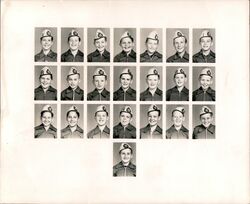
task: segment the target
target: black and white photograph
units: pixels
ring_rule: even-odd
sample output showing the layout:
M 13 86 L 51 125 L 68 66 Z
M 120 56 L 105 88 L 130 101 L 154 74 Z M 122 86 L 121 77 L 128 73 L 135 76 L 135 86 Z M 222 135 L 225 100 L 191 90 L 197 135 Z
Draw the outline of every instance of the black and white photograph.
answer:
M 121 143 L 121 142 L 113 143 L 113 177 L 136 177 L 136 143 L 126 142 Z
M 34 124 L 35 122 L 34 134 L 34 138 L 52 139 L 56 139 L 57 137 L 57 105 L 55 104 L 35 104 L 35 118 Z
M 113 96 L 113 100 L 116 101 L 136 101 L 136 67 L 134 66 L 115 66 L 113 70 L 113 89 L 114 91 Z
M 84 49 L 83 51 L 84 44 L 84 40 L 83 36 L 84 30 L 83 28 L 76 28 L 70 27 L 72 28 L 67 27 L 69 28 L 61 28 L 61 62 L 83 62 L 84 60 Z
M 140 36 L 141 34 L 140 41 L 140 62 L 151 62 L 153 63 L 158 62 L 162 62 L 163 58 L 162 53 L 162 29 L 160 28 L 142 28 L 140 31 Z
M 162 105 L 160 104 L 153 104 L 149 105 L 140 105 L 140 139 L 161 139 L 163 138 L 162 121 Z
M 35 66 L 35 72 L 34 81 L 35 85 L 34 94 L 34 100 L 49 100 L 53 101 L 57 100 L 57 67 L 55 66 Z
M 49 28 L 42 27 L 38 27 L 36 28 L 35 29 L 35 54 L 34 58 L 35 62 L 57 62 L 57 28 L 55 27 L 47 27 Z
M 61 91 L 60 96 L 62 101 L 71 101 L 69 100 L 76 101 L 83 101 L 84 99 L 84 76 L 83 71 L 84 67 L 82 66 L 61 66 Z
M 109 139 L 110 137 L 110 105 L 108 104 L 88 104 L 87 109 L 88 120 L 87 123 L 87 132 L 88 130 L 87 137 L 89 139 Z

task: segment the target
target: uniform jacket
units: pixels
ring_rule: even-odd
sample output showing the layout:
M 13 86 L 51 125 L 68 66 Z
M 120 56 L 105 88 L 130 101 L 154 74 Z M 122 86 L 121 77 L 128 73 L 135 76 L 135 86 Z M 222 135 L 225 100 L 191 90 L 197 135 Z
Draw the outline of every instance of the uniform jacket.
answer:
M 124 91 L 121 86 L 117 91 L 114 92 L 114 101 L 135 101 L 136 99 L 136 91 L 130 87 L 129 87 L 127 91 L 125 93 Z
M 36 54 L 35 57 L 35 62 L 56 62 L 57 60 L 57 53 L 56 53 L 51 50 L 50 50 L 48 54 L 46 56 L 43 52 L 43 50 L 41 50 L 40 53 Z
M 215 101 L 215 90 L 214 90 L 210 87 L 204 92 L 201 86 L 200 88 L 194 91 L 193 94 L 193 101 Z
M 158 87 L 156 90 L 154 94 L 154 97 L 149 90 L 149 89 L 148 87 L 145 91 L 140 94 L 140 101 L 162 101 L 162 89 L 161 91 Z
M 179 131 L 177 130 L 176 129 L 174 125 L 172 125 L 166 132 L 166 138 L 169 139 L 188 139 L 189 135 L 188 137 L 189 133 L 189 130 L 183 126 L 181 127 Z
M 46 132 L 46 129 L 45 129 L 43 124 L 40 125 L 35 127 L 35 138 L 57 138 L 57 129 L 52 125 L 51 124 L 49 128 Z
M 110 52 L 109 52 L 105 49 L 103 53 L 102 52 L 102 56 L 98 50 L 96 50 L 88 55 L 88 62 L 110 62 Z
M 77 125 L 77 127 L 75 131 L 73 133 L 71 130 L 69 126 L 68 126 L 61 130 L 61 138 L 83 138 L 83 129 L 81 128 Z
M 102 101 L 106 101 L 110 100 L 110 92 L 105 89 L 100 93 L 99 93 L 97 89 L 94 89 L 92 92 L 88 93 L 87 98 L 87 100 L 93 100 Z
M 84 60 L 84 55 L 82 51 L 78 50 L 76 55 L 74 56 L 69 48 L 66 52 L 61 55 L 61 62 L 83 62 Z
M 129 55 L 127 55 L 125 51 L 123 51 L 118 54 L 114 57 L 114 62 L 136 62 L 136 52 L 133 50 L 132 49 Z
M 166 96 L 166 100 L 169 101 L 188 101 L 189 99 L 189 91 L 186 87 L 182 87 L 184 88 L 180 91 L 182 92 L 179 92 L 177 86 L 176 86 L 168 90 L 167 91 Z
M 189 62 L 189 54 L 185 51 L 184 55 L 182 56 L 184 57 L 180 57 L 177 51 L 174 55 L 173 55 L 168 58 L 167 61 L 168 62 L 181 62 L 182 63 Z
M 122 161 L 120 162 L 114 166 L 113 167 L 113 175 L 114 177 L 123 176 L 136 176 L 136 165 L 135 165 L 130 162 L 128 166 L 124 166 L 122 162 Z
M 215 125 L 210 124 L 208 127 L 209 128 L 205 128 L 202 124 L 200 125 L 199 125 L 194 128 L 193 135 L 193 139 L 215 139 Z
M 207 56 L 203 55 L 202 50 L 199 51 L 201 52 L 199 52 L 194 55 L 193 56 L 193 62 L 196 63 L 215 63 L 215 60 L 216 56 L 215 54 L 211 49 L 210 52 Z
M 73 90 L 69 85 L 69 87 L 61 92 L 61 100 L 82 100 L 83 102 L 84 96 L 84 91 L 78 86 L 73 92 Z
M 101 138 L 100 139 L 104 138 L 106 139 L 110 137 L 110 130 L 106 125 L 102 132 L 101 131 L 99 127 L 97 126 L 89 132 L 87 136 L 88 138 L 93 139 L 97 139 Z
M 151 136 L 150 131 L 150 126 L 149 124 L 145 127 L 140 129 L 140 138 L 143 139 L 162 139 L 162 128 L 161 128 L 157 125 L 156 129 L 153 132 Z
M 147 50 L 141 54 L 140 55 L 140 62 L 162 62 L 162 54 L 160 54 L 160 53 L 156 51 L 150 56 L 147 51 Z
M 35 95 L 34 100 L 57 100 L 57 90 L 51 86 L 50 86 L 46 92 L 45 93 L 41 85 L 35 89 L 34 92 L 36 93 L 34 93 Z
M 120 122 L 119 124 L 114 127 L 113 130 L 113 138 L 132 138 L 132 139 L 136 138 L 136 129 L 133 125 L 129 124 L 128 125 L 128 126 L 124 128 Z

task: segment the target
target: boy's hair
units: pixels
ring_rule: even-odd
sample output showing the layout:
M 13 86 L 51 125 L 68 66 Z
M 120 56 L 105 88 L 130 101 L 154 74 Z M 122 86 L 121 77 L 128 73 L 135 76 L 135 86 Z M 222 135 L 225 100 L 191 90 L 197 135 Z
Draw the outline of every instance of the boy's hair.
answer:
M 67 75 L 66 81 L 67 80 L 68 82 L 69 77 L 73 75 L 74 74 L 70 75 Z M 77 74 L 79 77 L 80 80 L 80 73 L 77 73 Z
M 181 112 L 177 110 L 173 110 L 172 113 L 172 118 L 174 114 L 174 112 L 177 112 L 175 111 Z M 182 114 L 184 118 L 184 113 L 182 113 Z
M 53 80 L 53 75 L 51 74 L 44 74 L 46 75 L 50 75 L 51 76 L 51 80 Z M 39 76 L 39 80 L 40 80 L 42 76 L 43 76 L 45 75 L 41 75 Z
M 132 148 L 126 148 L 126 149 L 130 149 L 131 153 L 132 155 L 133 153 L 133 152 Z M 119 151 L 119 153 L 120 155 L 122 151 L 125 150 L 124 148 L 123 150 Z
M 211 112 L 207 113 L 206 114 L 210 114 L 211 117 L 213 117 L 213 113 Z M 202 115 L 200 115 L 200 120 L 201 118 L 201 116 L 206 115 L 204 114 Z
M 131 81 L 133 79 L 133 75 L 128 73 L 124 73 L 120 75 L 120 79 L 123 77 L 121 76 L 126 74 L 131 76 Z
M 161 116 L 161 112 L 158 108 L 158 110 L 153 110 L 157 112 L 158 112 L 158 116 Z M 147 112 L 147 116 L 149 116 L 149 113 L 154 111 L 149 111 L 151 112 Z
M 207 36 L 205 37 L 210 37 L 211 39 L 211 41 L 213 41 L 213 37 L 211 36 Z M 201 39 L 203 38 L 200 38 L 199 41 L 199 43 L 201 43 Z
M 47 112 L 51 113 L 52 119 L 54 115 L 53 112 L 48 111 L 44 110 L 46 111 L 42 111 L 40 115 L 41 119 L 42 118 L 44 113 Z
M 185 39 L 185 43 L 187 43 L 187 38 L 184 36 L 180 36 L 183 37 Z M 176 38 L 173 39 L 173 44 L 175 44 L 175 42 Z
M 126 38 L 130 38 L 132 42 L 134 42 L 134 38 L 133 37 L 129 35 L 130 36 L 124 37 Z M 119 44 L 121 45 L 122 41 L 124 38 L 121 39 Z
M 160 79 L 160 75 L 159 74 L 154 76 L 158 76 L 158 79 Z M 149 76 L 150 76 L 152 75 L 147 75 L 146 78 L 147 80 Z
M 78 37 L 80 43 L 81 41 L 81 37 L 79 36 L 69 36 L 68 39 L 68 43 L 71 37 Z
M 158 45 L 159 43 L 159 39 L 146 38 L 145 44 L 146 43 L 147 43 L 149 39 L 154 40 L 158 41 L 157 42 Z
M 102 38 L 104 38 L 107 43 L 107 36 L 104 36 L 98 39 L 94 39 L 94 43 L 98 40 Z
M 105 112 L 108 117 L 108 112 L 107 111 L 103 111 L 101 112 Z M 96 116 L 98 112 L 95 112 L 95 118 Z M 100 111 L 99 110 L 99 112 L 100 112 Z
M 51 41 L 53 41 L 53 36 L 42 36 L 44 37 L 40 37 L 40 41 L 42 41 L 43 38 L 46 37 L 51 37 Z
M 74 113 L 75 111 L 79 119 L 80 115 L 80 113 L 78 111 L 74 110 L 71 110 L 67 112 L 66 117 L 67 118 L 69 114 L 69 113 L 73 111 Z

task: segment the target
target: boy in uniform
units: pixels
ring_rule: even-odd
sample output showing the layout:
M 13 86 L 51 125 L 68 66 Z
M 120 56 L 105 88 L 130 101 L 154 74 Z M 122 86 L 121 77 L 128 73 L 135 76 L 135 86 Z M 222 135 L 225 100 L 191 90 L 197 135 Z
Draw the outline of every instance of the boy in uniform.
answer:
M 121 158 L 121 161 L 117 164 L 113 166 L 113 175 L 114 177 L 123 176 L 136 176 L 136 165 L 134 165 L 131 161 L 131 160 L 133 157 L 133 151 L 131 147 L 128 143 L 122 143 L 119 150 L 119 154 Z
M 204 68 L 201 72 L 199 76 L 200 88 L 194 91 L 193 94 L 193 101 L 215 101 L 215 90 L 213 90 L 210 86 L 213 82 L 213 78 L 211 69 L 209 68 Z
M 160 82 L 160 77 L 159 73 L 156 68 L 150 68 L 146 77 L 146 82 L 148 86 L 148 87 L 145 91 L 140 94 L 140 101 L 161 101 L 162 99 L 162 90 L 159 89 L 158 86 Z
M 83 52 L 79 50 L 79 48 L 81 44 L 81 36 L 80 38 L 78 31 L 73 29 L 69 34 L 68 39 L 69 48 L 66 52 L 61 55 L 61 62 L 83 62 L 84 60 L 84 56 Z
M 83 102 L 84 95 L 84 91 L 79 87 L 80 79 L 80 74 L 77 69 L 76 67 L 71 67 L 69 72 L 67 76 L 67 80 L 69 87 L 62 91 L 61 94 L 61 100 L 82 100 Z
M 40 42 L 42 46 L 42 50 L 37 54 L 35 56 L 35 62 L 56 62 L 57 60 L 57 53 L 53 52 L 51 49 L 51 48 L 53 44 L 53 37 L 51 31 L 48 29 L 44 29 L 46 30 L 43 30 L 40 38 Z
M 131 123 L 133 115 L 131 107 L 126 105 L 126 106 L 123 107 L 120 112 L 120 123 L 115 126 L 114 125 L 113 132 L 113 138 L 128 138 L 135 139 L 136 137 L 136 129 Z
M 53 76 L 51 71 L 49 67 L 43 67 L 41 70 L 39 78 L 40 84 L 40 86 L 35 89 L 34 92 L 35 97 L 33 98 L 36 100 L 57 100 L 57 90 L 51 86 L 51 83 L 53 79 Z
M 211 50 L 211 48 L 213 45 L 213 38 L 209 30 L 203 30 L 200 37 L 199 41 L 201 48 L 201 50 L 193 56 L 193 62 L 196 63 L 215 63 L 215 59 L 216 57 L 215 53 Z
M 161 117 L 161 110 L 155 105 L 150 105 L 150 106 L 147 113 L 148 121 L 148 123 L 146 127 L 140 129 L 140 138 L 143 139 L 162 139 L 162 129 L 158 124 L 159 121 Z
M 88 62 L 110 62 L 110 53 L 106 50 L 107 44 L 107 36 L 99 29 L 97 29 L 96 34 L 94 40 L 94 44 L 96 48 L 96 50 L 88 55 Z
M 110 134 L 110 130 L 107 125 L 108 118 L 108 113 L 107 108 L 103 105 L 101 105 L 97 107 L 95 114 L 95 119 L 97 123 L 97 126 L 88 133 L 87 137 L 91 139 L 105 139 L 109 138 Z
M 205 106 L 203 106 L 200 112 L 200 119 L 202 124 L 195 127 L 193 133 L 193 139 L 215 139 L 215 125 L 212 124 L 213 120 L 213 113 L 209 107 Z
M 169 139 L 188 139 L 189 131 L 188 129 L 183 126 L 183 123 L 185 119 L 184 113 L 185 113 L 184 107 L 176 107 L 172 112 L 172 118 L 173 124 L 166 132 L 166 138 Z
M 176 51 L 176 53 L 168 58 L 167 61 L 167 62 L 180 63 L 185 63 L 189 62 L 189 55 L 186 50 L 187 46 L 187 39 L 186 37 L 181 31 L 177 30 L 173 38 L 173 45 Z
M 94 73 L 93 78 L 93 83 L 96 88 L 91 92 L 87 94 L 87 100 L 93 101 L 94 100 L 102 101 L 106 101 L 110 100 L 110 92 L 106 90 L 105 85 L 106 87 L 107 81 L 107 75 L 103 68 L 97 68 Z
M 136 91 L 130 87 L 133 82 L 133 75 L 129 68 L 125 68 L 120 75 L 120 82 L 121 86 L 118 90 L 114 92 L 114 101 L 135 101 L 136 99 Z
M 189 99 L 189 91 L 185 86 L 186 81 L 187 83 L 187 77 L 185 71 L 181 68 L 179 68 L 175 71 L 174 76 L 174 81 L 176 85 L 176 86 L 168 90 L 167 91 L 166 96 L 166 100 L 169 101 L 188 101 Z
M 162 54 L 160 54 L 157 50 L 159 43 L 159 37 L 157 32 L 155 31 L 151 31 L 153 32 L 150 32 L 146 39 L 145 43 L 146 47 L 146 51 L 140 55 L 140 62 L 162 62 Z

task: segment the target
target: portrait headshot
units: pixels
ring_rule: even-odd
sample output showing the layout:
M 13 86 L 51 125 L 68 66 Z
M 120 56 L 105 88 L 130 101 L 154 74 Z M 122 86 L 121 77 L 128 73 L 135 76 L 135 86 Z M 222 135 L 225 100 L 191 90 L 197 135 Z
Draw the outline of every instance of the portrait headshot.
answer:
M 84 60 L 84 56 L 83 49 L 84 45 L 83 43 L 84 41 L 83 36 L 83 32 L 84 32 L 83 28 L 61 28 L 61 54 L 62 52 L 61 58 L 61 62 L 83 62 Z
M 141 52 L 140 57 L 140 62 L 162 62 L 162 29 L 158 28 L 142 28 L 140 31 L 141 38 L 140 39 L 140 48 Z
M 113 143 L 113 176 L 116 177 L 136 177 L 136 143 L 129 143 L 125 142 L 123 143 Z
M 35 104 L 35 123 L 34 134 L 34 138 L 57 138 L 57 105 L 55 104 L 47 105 L 49 104 Z
M 115 28 L 114 31 L 114 62 L 136 62 L 136 28 Z
M 35 62 L 57 62 L 57 28 L 53 27 L 49 28 L 39 27 L 37 28 L 35 28 L 35 56 L 34 58 Z

